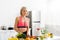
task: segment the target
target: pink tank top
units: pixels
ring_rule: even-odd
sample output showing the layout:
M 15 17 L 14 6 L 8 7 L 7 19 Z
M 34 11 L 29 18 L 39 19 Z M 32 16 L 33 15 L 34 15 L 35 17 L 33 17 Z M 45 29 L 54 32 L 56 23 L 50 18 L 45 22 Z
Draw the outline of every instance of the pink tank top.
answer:
M 23 20 L 21 16 L 20 15 L 19 20 L 17 26 L 17 27 L 20 26 L 18 27 L 23 26 L 21 27 L 25 26 L 28 26 L 28 22 L 24 21 Z

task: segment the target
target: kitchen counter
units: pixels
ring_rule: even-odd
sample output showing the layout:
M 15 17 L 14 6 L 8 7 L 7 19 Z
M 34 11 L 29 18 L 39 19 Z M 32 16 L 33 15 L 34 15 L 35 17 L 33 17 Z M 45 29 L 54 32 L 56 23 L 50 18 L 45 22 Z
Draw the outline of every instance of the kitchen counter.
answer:
M 7 39 L 13 36 L 15 37 L 17 33 L 16 31 L 12 30 L 0 30 L 0 40 L 9 40 Z M 47 38 L 43 40 L 60 40 L 60 36 L 53 36 L 53 38 Z

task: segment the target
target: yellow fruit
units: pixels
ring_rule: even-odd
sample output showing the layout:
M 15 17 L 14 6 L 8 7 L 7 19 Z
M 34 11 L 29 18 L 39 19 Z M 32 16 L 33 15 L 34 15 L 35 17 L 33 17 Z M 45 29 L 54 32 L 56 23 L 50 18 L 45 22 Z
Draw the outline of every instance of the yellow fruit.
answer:
M 34 38 L 30 38 L 30 40 L 34 40 Z
M 27 36 L 25 40 L 30 40 L 29 36 L 28 38 Z

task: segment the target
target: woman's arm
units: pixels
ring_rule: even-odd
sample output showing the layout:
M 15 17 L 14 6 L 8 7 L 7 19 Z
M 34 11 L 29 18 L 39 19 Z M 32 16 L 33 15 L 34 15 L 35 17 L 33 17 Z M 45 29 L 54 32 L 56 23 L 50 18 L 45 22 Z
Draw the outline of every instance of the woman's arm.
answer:
M 17 27 L 18 19 L 18 17 L 16 17 L 14 26 L 14 30 L 17 32 L 19 32 L 19 31 Z
M 29 35 L 28 32 L 29 32 L 29 28 L 30 18 L 28 21 L 27 33 L 27 35 Z

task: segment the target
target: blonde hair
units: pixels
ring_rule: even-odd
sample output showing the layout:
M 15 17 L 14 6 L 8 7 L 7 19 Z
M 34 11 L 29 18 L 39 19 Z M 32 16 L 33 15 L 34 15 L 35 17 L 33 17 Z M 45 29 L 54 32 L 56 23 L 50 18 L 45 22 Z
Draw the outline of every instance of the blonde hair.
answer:
M 26 9 L 26 7 L 22 7 L 20 11 L 21 16 L 22 14 L 22 10 L 25 9 Z

